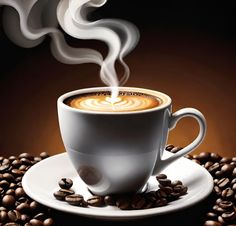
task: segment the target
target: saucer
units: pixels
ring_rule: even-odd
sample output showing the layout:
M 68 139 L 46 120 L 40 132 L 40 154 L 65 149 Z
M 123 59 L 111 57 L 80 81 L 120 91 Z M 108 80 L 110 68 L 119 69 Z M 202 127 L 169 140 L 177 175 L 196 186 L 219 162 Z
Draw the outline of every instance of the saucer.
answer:
M 101 207 L 90 207 L 86 208 L 69 205 L 68 203 L 56 200 L 52 194 L 57 190 L 59 190 L 58 181 L 62 178 L 71 178 L 74 183 L 72 188 L 77 193 L 83 195 L 85 199 L 91 197 L 91 194 L 84 183 L 79 177 L 72 165 L 66 153 L 62 153 L 48 158 L 34 165 L 24 175 L 22 182 L 23 187 L 27 195 L 38 202 L 44 205 L 60 211 L 66 212 L 89 217 L 110 220 L 115 220 L 134 219 L 165 214 L 183 209 L 193 205 L 207 197 L 212 192 L 213 186 L 213 179 L 206 169 L 194 162 L 183 157 L 177 160 L 165 169 L 162 173 L 166 174 L 170 180 L 181 180 L 188 188 L 188 193 L 177 200 L 169 203 L 167 206 L 153 208 L 140 210 L 121 210 L 116 207 L 111 206 Z M 148 181 L 148 190 L 158 190 L 158 183 L 154 177 L 150 177 Z M 164 156 L 169 156 L 172 154 L 166 151 Z

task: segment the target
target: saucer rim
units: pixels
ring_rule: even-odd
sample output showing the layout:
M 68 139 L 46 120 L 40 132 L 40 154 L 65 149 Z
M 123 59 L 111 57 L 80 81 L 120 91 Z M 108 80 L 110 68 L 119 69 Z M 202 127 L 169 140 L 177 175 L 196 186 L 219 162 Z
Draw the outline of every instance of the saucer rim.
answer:
M 192 206 L 200 202 L 206 198 L 212 191 L 214 183 L 212 177 L 208 171 L 203 167 L 196 163 L 186 158 L 182 157 L 178 160 L 183 159 L 189 161 L 196 167 L 203 172 L 208 182 L 208 186 L 201 195 L 198 199 L 191 202 L 189 202 L 185 205 L 180 206 L 177 210 L 174 208 L 162 211 L 160 208 L 155 208 L 136 210 L 126 210 L 116 211 L 108 210 L 102 211 L 104 207 L 92 207 L 86 208 L 68 205 L 67 207 L 62 205 L 64 202 L 59 201 L 55 199 L 53 203 L 49 201 L 42 200 L 35 194 L 30 190 L 29 184 L 27 180 L 30 175 L 35 170 L 48 162 L 53 161 L 57 159 L 63 158 L 67 158 L 67 153 L 63 152 L 52 156 L 45 159 L 32 166 L 25 174 L 22 179 L 22 186 L 26 194 L 34 200 L 46 206 L 56 210 L 68 213 L 96 219 L 111 220 L 118 220 L 135 219 L 149 217 L 154 216 L 163 215 L 179 211 Z M 193 195 L 190 199 L 194 199 Z

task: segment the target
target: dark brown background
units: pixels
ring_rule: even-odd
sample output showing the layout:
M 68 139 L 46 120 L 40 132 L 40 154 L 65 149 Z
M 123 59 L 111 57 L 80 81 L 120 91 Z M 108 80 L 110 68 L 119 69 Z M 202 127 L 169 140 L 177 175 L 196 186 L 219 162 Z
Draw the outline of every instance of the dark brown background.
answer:
M 126 85 L 154 89 L 167 93 L 172 97 L 174 110 L 189 106 L 197 108 L 205 115 L 208 125 L 207 135 L 203 143 L 194 153 L 205 151 L 216 152 L 225 156 L 234 156 L 236 144 L 236 111 L 235 102 L 236 94 L 235 90 L 236 80 L 235 76 L 236 38 L 235 9 L 231 7 L 211 8 L 198 8 L 154 7 L 149 1 L 145 6 L 137 1 L 121 1 L 110 1 L 93 16 L 97 18 L 104 17 L 116 17 L 126 19 L 133 22 L 140 28 L 141 36 L 138 46 L 126 59 L 131 71 L 131 77 Z M 61 64 L 54 59 L 50 52 L 50 40 L 46 39 L 44 43 L 33 49 L 23 49 L 11 43 L 0 29 L 0 124 L 0 154 L 7 156 L 24 152 L 29 152 L 37 154 L 43 151 L 53 154 L 64 151 L 57 120 L 56 100 L 63 93 L 80 88 L 103 85 L 99 78 L 99 66 L 89 64 L 72 66 Z M 169 143 L 182 146 L 186 145 L 194 139 L 198 130 L 197 123 L 191 119 L 183 119 L 170 134 Z M 95 47 L 101 50 L 106 50 L 105 44 L 96 42 L 69 40 L 78 46 Z

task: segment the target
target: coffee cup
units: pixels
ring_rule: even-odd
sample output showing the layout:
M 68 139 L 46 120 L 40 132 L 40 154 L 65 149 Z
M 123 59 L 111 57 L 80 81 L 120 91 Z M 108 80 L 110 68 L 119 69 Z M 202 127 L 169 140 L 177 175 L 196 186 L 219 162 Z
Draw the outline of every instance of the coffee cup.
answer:
M 150 177 L 159 173 L 166 167 L 176 160 L 194 150 L 202 141 L 206 132 L 206 122 L 202 113 L 194 108 L 184 108 L 172 114 L 172 101 L 170 97 L 164 93 L 148 89 L 129 87 L 119 87 L 119 95 L 115 100 L 111 100 L 109 87 L 99 87 L 97 88 L 87 88 L 74 91 L 65 94 L 59 97 L 57 102 L 60 131 L 65 148 L 72 163 L 79 176 L 84 182 L 93 194 L 101 195 L 138 192 L 143 191 L 147 182 Z M 184 117 L 192 117 L 196 119 L 199 125 L 199 133 L 195 140 L 190 144 L 178 152 L 163 160 L 163 154 L 166 144 L 169 130 L 173 129 L 178 121 Z

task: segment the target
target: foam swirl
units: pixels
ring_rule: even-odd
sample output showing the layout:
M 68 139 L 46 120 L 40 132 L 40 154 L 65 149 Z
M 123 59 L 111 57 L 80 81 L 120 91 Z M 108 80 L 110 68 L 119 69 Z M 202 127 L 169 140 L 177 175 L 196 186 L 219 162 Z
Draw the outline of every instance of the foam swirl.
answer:
M 155 97 L 147 95 L 120 95 L 116 98 L 115 102 L 108 95 L 101 95 L 91 94 L 93 95 L 85 96 L 80 96 L 74 97 L 67 101 L 66 103 L 70 106 L 77 109 L 93 111 L 106 112 L 125 112 L 136 111 L 145 110 L 159 106 L 162 102 L 161 100 Z

